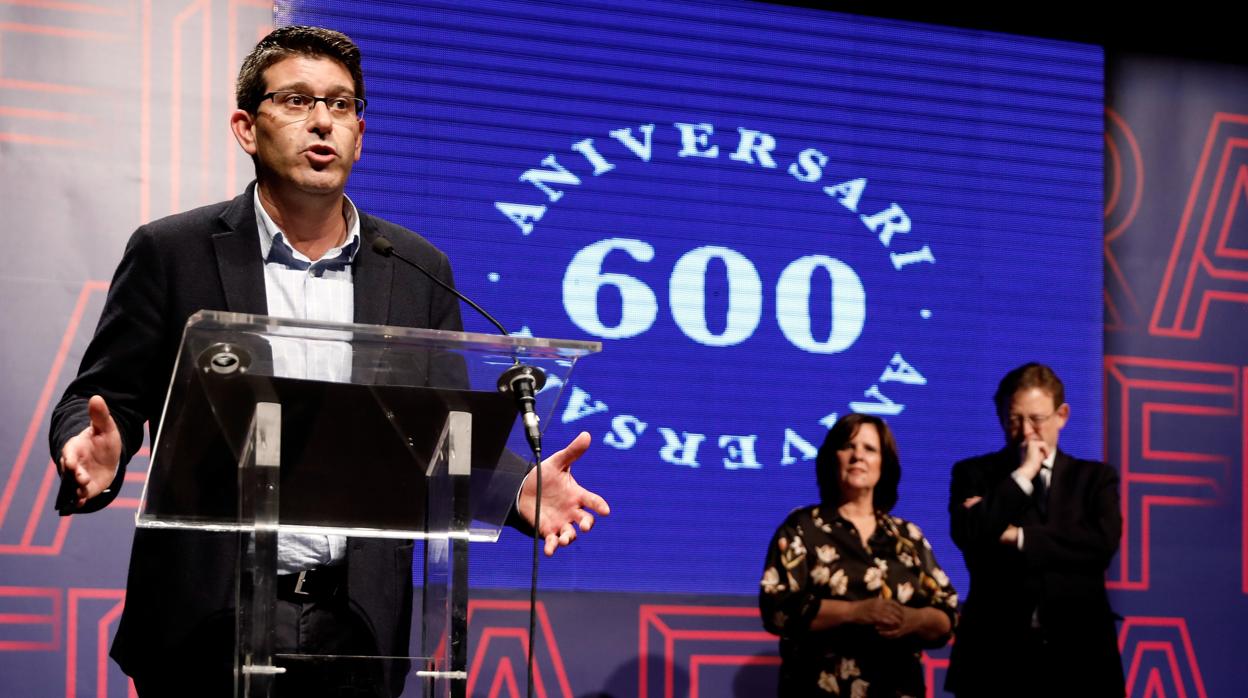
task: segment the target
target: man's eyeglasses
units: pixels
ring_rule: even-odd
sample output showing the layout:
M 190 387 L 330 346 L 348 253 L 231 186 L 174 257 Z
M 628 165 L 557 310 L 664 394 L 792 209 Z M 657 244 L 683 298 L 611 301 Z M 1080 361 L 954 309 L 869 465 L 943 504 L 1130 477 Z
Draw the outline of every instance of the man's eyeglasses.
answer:
M 280 112 L 296 120 L 306 119 L 315 108 L 318 102 L 324 102 L 332 118 L 341 121 L 348 121 L 361 119 L 367 103 L 365 99 L 344 96 L 326 97 L 317 97 L 293 91 L 275 91 L 263 95 L 260 101 L 271 99 Z
M 1038 415 L 1025 416 L 1019 415 L 1008 415 L 1005 420 L 1006 425 L 1010 431 L 1018 431 L 1022 429 L 1025 423 L 1030 423 L 1033 428 L 1037 431 L 1048 421 L 1056 415 L 1057 411 L 1055 410 L 1047 415 L 1040 416 Z

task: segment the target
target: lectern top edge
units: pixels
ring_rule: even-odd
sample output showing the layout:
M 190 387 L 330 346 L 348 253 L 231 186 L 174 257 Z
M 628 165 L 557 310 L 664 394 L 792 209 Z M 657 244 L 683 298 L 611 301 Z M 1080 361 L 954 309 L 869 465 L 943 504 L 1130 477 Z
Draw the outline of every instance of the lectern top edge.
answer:
M 297 320 L 233 312 L 204 310 L 196 313 L 188 319 L 187 327 L 195 327 L 201 330 L 226 329 L 319 340 L 348 337 L 353 341 L 380 341 L 417 346 L 434 345 L 441 349 L 452 349 L 473 352 L 502 352 L 528 358 L 573 360 L 602 351 L 601 342 L 557 339 L 424 329 L 393 326 L 326 322 L 310 320 Z

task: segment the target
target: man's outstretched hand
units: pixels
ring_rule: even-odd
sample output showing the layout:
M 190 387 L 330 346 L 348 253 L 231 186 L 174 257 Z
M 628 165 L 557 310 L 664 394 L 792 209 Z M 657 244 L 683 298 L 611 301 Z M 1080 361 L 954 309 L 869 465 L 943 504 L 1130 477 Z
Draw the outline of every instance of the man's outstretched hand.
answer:
M 103 397 L 95 395 L 88 402 L 89 425 L 63 445 L 59 465 L 62 478 L 74 480 L 75 485 L 75 508 L 81 508 L 89 500 L 110 487 L 117 473 L 122 447 L 120 434 Z
M 518 503 L 518 510 L 522 517 L 531 524 L 545 541 L 545 554 L 550 557 L 558 547 L 567 546 L 577 538 L 577 529 L 587 533 L 594 524 L 595 515 L 608 515 L 611 509 L 602 497 L 580 486 L 570 472 L 571 467 L 588 449 L 592 437 L 586 432 L 581 432 L 567 447 L 546 458 L 541 467 L 542 481 L 541 524 L 534 522 L 536 495 L 536 470 L 530 472 L 522 485 Z

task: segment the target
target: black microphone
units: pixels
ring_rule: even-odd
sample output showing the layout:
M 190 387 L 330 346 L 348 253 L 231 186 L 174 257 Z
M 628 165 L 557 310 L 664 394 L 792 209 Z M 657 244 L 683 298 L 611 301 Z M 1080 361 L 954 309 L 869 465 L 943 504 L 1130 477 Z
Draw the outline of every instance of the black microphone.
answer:
M 536 454 L 541 455 L 541 434 L 539 428 L 539 419 L 535 410 L 535 394 L 544 387 L 546 380 L 545 374 L 540 369 L 517 362 L 501 374 L 497 383 L 498 389 L 503 393 L 511 392 L 519 407 L 521 413 L 527 441 Z
M 498 329 L 501 334 L 510 336 L 509 332 L 491 315 L 473 301 L 465 296 L 454 288 L 437 277 L 418 263 L 398 253 L 391 242 L 386 238 L 379 235 L 373 240 L 372 249 L 383 257 L 394 257 L 413 267 L 440 286 L 470 306 Z
M 514 397 L 521 415 L 527 440 L 536 455 L 541 454 L 541 437 L 538 417 L 535 410 L 535 395 L 545 384 L 546 378 L 542 369 L 522 364 L 518 360 L 500 376 L 497 386 L 502 393 L 510 392 Z M 498 329 L 502 335 L 511 335 L 495 318 L 473 301 L 417 263 L 400 254 L 388 239 L 379 235 L 373 240 L 372 249 L 382 256 L 396 258 L 416 269 L 440 286 L 470 306 Z

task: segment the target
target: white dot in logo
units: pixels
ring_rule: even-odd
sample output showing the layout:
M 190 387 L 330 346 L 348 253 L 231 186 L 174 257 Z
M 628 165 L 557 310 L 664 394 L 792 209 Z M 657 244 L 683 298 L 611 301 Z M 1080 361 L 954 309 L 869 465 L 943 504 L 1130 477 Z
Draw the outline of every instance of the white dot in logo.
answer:
M 920 309 L 920 316 L 924 319 L 930 319 L 932 314 L 931 310 L 927 308 Z
M 491 272 L 487 274 L 487 279 L 492 282 L 498 282 L 501 277 L 499 273 L 495 272 Z

